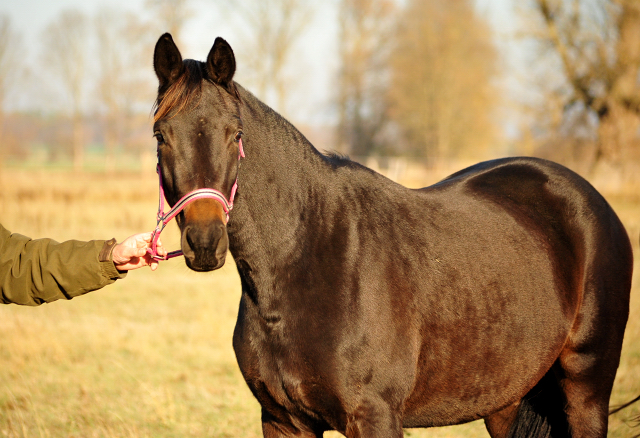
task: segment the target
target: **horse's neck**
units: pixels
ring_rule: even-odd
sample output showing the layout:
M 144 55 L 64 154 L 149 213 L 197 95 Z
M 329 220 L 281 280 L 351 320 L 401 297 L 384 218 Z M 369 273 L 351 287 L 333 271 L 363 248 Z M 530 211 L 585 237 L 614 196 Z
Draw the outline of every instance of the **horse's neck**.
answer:
M 243 101 L 242 114 L 245 134 L 243 138 L 246 157 L 242 159 L 238 176 L 238 191 L 229 226 L 230 248 L 236 261 L 242 260 L 256 270 L 260 264 L 262 269 L 274 269 L 270 265 L 286 259 L 299 240 L 298 233 L 303 215 L 311 213 L 308 198 L 310 190 L 321 191 L 326 183 L 326 174 L 329 170 L 320 155 L 297 129 L 240 87 L 240 93 Z

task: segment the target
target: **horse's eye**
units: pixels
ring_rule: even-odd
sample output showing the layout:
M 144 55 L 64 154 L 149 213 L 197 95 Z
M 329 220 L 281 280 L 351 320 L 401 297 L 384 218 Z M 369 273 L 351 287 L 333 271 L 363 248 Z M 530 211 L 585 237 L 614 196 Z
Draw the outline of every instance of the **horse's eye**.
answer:
M 235 136 L 234 139 L 235 142 L 239 142 L 242 137 L 243 133 L 242 131 L 238 131 Z
M 164 139 L 161 133 L 157 132 L 155 133 L 154 134 L 155 139 L 156 138 L 158 146 L 159 146 L 165 143 Z

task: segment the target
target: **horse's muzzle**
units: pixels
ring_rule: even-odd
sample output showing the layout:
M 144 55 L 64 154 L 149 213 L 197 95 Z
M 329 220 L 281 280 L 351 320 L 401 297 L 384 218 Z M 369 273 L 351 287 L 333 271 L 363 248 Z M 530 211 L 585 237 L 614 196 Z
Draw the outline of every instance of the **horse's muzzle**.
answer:
M 188 207 L 194 207 L 185 212 L 185 222 L 182 228 L 181 246 L 187 266 L 194 271 L 203 272 L 218 269 L 224 265 L 228 248 L 228 240 L 226 224 L 224 213 L 215 201 L 205 200 L 200 200 Z

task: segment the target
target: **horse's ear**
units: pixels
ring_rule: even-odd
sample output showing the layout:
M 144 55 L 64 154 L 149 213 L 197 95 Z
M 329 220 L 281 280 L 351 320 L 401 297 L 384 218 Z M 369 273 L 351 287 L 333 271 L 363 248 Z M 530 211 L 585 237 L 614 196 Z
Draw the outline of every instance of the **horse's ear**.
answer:
M 233 83 L 233 78 L 236 68 L 235 56 L 231 47 L 224 39 L 217 37 L 212 48 L 208 54 L 206 67 L 209 76 L 213 82 L 224 87 L 228 91 L 233 94 L 238 94 Z
M 181 54 L 169 33 L 165 33 L 160 38 L 156 44 L 154 52 L 154 69 L 159 80 L 159 88 L 160 92 L 164 91 L 180 77 L 184 70 Z

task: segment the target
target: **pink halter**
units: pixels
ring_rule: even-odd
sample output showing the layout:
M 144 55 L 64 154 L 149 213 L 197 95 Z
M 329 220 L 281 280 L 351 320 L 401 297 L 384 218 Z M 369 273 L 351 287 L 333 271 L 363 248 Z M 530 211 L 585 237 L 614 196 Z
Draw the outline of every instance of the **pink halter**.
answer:
M 183 255 L 181 250 L 170 252 L 164 257 L 158 254 L 157 249 L 157 242 L 164 227 L 188 205 L 196 200 L 208 198 L 218 201 L 221 205 L 226 215 L 226 221 L 229 222 L 229 214 L 232 209 L 238 183 L 236 179 L 232 187 L 229 200 L 218 190 L 207 188 L 198 189 L 188 193 L 184 196 L 166 213 L 164 213 L 164 201 L 165 199 L 162 178 L 159 164 L 157 164 L 157 171 L 159 178 L 159 206 L 157 216 L 157 225 L 152 235 L 151 247 L 146 250 L 155 260 L 166 260 Z M 240 138 L 238 161 L 245 156 L 241 139 Z

